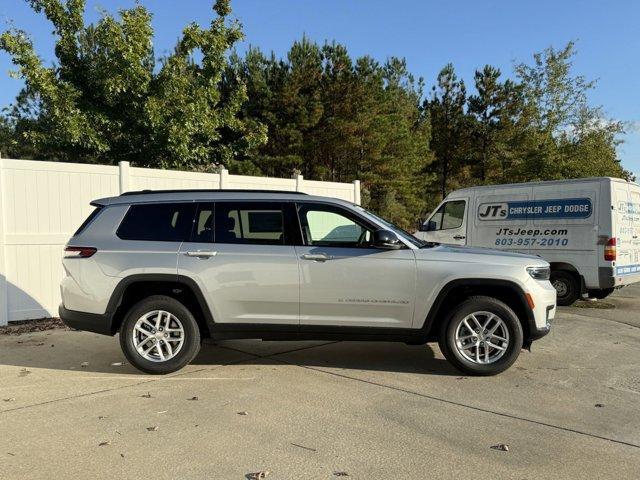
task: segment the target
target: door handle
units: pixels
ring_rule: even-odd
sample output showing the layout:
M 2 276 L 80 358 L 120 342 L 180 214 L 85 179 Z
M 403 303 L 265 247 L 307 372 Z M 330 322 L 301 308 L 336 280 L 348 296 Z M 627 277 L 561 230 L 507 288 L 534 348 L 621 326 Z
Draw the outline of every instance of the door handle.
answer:
M 462 235 L 456 235 L 452 237 L 454 238 L 452 239 L 461 240 L 462 240 L 466 238 L 466 236 Z
M 318 254 L 303 254 L 301 257 L 306 260 L 310 260 L 323 262 L 329 260 L 333 259 L 333 257 L 328 255 L 324 253 L 320 253 Z
M 196 257 L 207 258 L 212 257 L 217 255 L 217 251 L 207 251 L 200 250 L 196 251 L 188 251 L 184 254 L 189 257 Z

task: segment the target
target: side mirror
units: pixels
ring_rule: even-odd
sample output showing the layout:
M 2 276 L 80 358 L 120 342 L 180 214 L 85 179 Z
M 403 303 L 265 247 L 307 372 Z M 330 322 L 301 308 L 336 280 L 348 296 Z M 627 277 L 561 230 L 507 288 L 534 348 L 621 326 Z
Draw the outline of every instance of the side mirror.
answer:
M 435 221 L 431 220 L 424 222 L 420 227 L 420 231 L 423 232 L 435 231 L 437 229 L 437 225 Z
M 377 230 L 373 232 L 373 245 L 375 248 L 388 249 L 400 249 L 403 245 L 400 241 L 397 235 L 393 232 L 389 230 Z

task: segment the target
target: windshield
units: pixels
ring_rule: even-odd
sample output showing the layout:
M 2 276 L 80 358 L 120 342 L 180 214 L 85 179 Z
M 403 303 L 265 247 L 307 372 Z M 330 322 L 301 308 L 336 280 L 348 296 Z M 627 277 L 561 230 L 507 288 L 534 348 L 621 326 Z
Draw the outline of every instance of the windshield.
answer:
M 421 248 L 427 245 L 427 243 L 422 241 L 403 229 L 382 218 L 371 212 L 361 207 L 357 207 L 367 214 L 375 219 L 387 227 L 395 233 L 400 237 L 406 241 L 419 248 Z

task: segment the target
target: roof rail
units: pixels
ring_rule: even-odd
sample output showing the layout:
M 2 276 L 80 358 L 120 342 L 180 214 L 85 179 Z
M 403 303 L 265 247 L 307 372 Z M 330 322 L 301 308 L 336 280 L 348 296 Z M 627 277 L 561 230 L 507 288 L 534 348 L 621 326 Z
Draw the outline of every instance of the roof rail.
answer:
M 144 194 L 156 194 L 179 193 L 209 192 L 214 193 L 264 193 L 287 194 L 307 195 L 306 193 L 295 191 L 280 190 L 238 189 L 186 189 L 164 190 L 148 190 L 132 191 L 125 192 L 119 195 L 124 196 Z

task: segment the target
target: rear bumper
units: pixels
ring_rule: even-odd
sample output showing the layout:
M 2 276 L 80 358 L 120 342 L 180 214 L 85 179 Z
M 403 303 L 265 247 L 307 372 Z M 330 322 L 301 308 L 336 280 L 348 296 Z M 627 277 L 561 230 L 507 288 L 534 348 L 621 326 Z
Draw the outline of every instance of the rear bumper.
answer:
M 640 282 L 640 265 L 625 265 L 627 266 L 607 267 L 599 267 L 598 271 L 599 283 L 599 288 L 602 289 L 618 287 L 634 283 Z
M 92 332 L 111 336 L 115 334 L 112 328 L 112 319 L 110 315 L 104 314 L 98 314 L 68 310 L 61 304 L 59 307 L 59 317 L 68 327 L 79 330 Z

